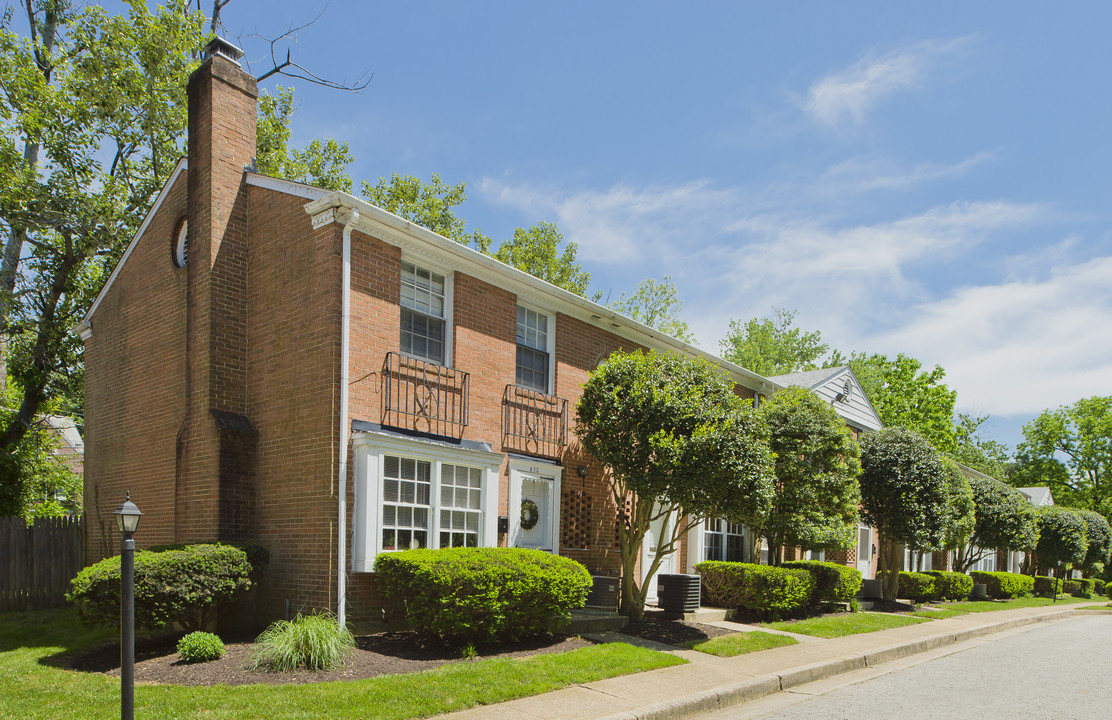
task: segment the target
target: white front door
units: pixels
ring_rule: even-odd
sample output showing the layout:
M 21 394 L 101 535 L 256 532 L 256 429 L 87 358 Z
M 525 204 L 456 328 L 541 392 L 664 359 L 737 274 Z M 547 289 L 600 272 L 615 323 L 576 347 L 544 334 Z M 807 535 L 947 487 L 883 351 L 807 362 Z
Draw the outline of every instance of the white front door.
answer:
M 861 572 L 863 579 L 871 579 L 872 565 L 872 529 L 866 526 L 859 526 L 857 556 L 857 569 Z
M 511 464 L 511 474 L 509 520 L 509 547 L 537 549 L 552 553 L 558 553 L 560 477 L 560 467 L 513 460 Z
M 671 536 L 674 530 L 673 524 L 676 519 L 672 513 L 652 522 L 642 544 L 642 582 L 646 581 L 645 576 L 657 555 L 658 545 L 662 535 Z M 672 574 L 676 572 L 676 553 L 672 552 L 663 558 L 656 573 L 650 580 L 650 584 L 646 597 L 646 602 L 655 604 L 658 600 L 657 581 L 661 574 Z M 653 510 L 659 511 L 660 507 Z

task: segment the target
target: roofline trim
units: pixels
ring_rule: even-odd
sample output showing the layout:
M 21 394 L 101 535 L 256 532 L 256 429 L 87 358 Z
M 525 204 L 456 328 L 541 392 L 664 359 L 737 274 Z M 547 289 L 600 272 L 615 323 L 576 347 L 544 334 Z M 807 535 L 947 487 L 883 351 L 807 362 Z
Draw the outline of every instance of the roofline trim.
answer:
M 145 233 L 154 216 L 158 211 L 182 172 L 188 168 L 187 158 L 181 157 L 178 162 L 126 249 L 88 311 L 85 317 L 75 328 L 84 342 L 92 336 L 92 318 L 97 309 L 140 239 Z
M 314 228 L 335 222 L 345 222 L 352 210 L 359 213 L 356 229 L 402 248 L 452 267 L 463 269 L 471 276 L 507 289 L 527 300 L 533 300 L 564 314 L 651 348 L 674 351 L 708 360 L 728 371 L 737 383 L 758 392 L 783 388 L 780 384 L 694 346 L 665 334 L 605 307 L 531 275 L 342 191 L 335 191 L 306 205 L 305 210 L 313 218 Z

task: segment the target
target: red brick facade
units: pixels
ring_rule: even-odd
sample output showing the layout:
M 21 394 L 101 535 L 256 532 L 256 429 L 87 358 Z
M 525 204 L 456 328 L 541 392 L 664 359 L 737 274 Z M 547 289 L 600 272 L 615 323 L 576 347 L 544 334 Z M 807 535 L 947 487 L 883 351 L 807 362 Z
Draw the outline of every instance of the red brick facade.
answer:
M 552 327 L 552 395 L 566 399 L 567 440 L 553 459 L 560 477 L 556 534 L 559 553 L 583 562 L 593 573 L 616 574 L 615 510 L 600 466 L 580 449 L 574 433 L 574 407 L 589 373 L 612 352 L 665 341 L 633 326 L 613 331 L 602 308 L 531 283 L 529 298 L 519 298 L 520 274 L 478 256 L 457 266 L 444 265 L 445 249 L 421 232 L 391 229 L 383 219 L 357 224 L 351 234 L 350 381 L 341 388 L 343 212 L 315 224 L 306 207 L 324 192 L 292 192 L 243 171 L 254 155 L 255 83 L 232 62 L 218 56 L 204 63 L 191 80 L 188 168 L 176 175 L 91 312 L 86 341 L 86 507 L 90 515 L 89 561 L 111 554 L 118 543 L 110 514 L 128 489 L 145 515 L 135 540 L 141 545 L 217 540 L 258 542 L 271 552 L 271 563 L 256 608 L 261 620 L 337 605 L 338 464 L 341 392 L 348 392 L 350 420 L 381 424 L 384 417 L 384 361 L 399 350 L 402 263 L 408 261 L 444 274 L 450 286 L 450 367 L 469 374 L 467 424 L 452 442 L 491 447 L 475 457 L 497 457 L 491 508 L 514 521 L 520 510 L 511 506 L 511 453 L 523 453 L 522 441 L 507 437 L 504 422 L 506 387 L 515 384 L 517 304 L 548 314 Z M 350 572 L 346 601 L 350 621 L 379 618 L 384 608 L 368 572 Z M 348 447 L 347 538 L 357 533 L 360 476 L 356 454 Z M 179 269 L 170 253 L 180 219 L 188 217 L 189 261 Z M 427 438 L 393 439 L 429 449 Z M 738 386 L 740 395 L 753 398 L 753 388 Z M 498 532 L 494 542 L 507 544 L 507 534 Z M 436 251 L 425 257 L 422 242 Z

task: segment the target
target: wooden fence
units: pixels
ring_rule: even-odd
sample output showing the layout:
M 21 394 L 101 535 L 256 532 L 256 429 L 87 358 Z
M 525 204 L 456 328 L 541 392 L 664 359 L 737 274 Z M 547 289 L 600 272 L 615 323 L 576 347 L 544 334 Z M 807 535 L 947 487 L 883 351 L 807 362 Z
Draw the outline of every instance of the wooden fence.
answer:
M 0 611 L 65 606 L 65 594 L 69 589 L 70 581 L 84 565 L 84 524 L 81 518 L 38 518 L 30 527 L 22 517 L 0 517 Z

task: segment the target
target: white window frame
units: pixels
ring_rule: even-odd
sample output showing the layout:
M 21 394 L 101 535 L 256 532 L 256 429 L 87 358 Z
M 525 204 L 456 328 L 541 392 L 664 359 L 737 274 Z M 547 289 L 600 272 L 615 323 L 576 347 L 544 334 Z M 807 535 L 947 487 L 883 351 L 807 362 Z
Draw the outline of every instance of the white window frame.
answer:
M 523 302 L 519 297 L 515 307 L 515 356 L 514 385 L 517 381 L 516 372 L 516 312 L 519 307 L 546 317 L 547 323 L 546 351 L 549 359 L 546 380 L 547 388 L 544 392 L 549 395 L 555 395 L 555 333 L 556 329 L 555 314 L 541 309 L 527 302 Z M 521 388 L 528 390 L 532 388 Z
M 499 453 L 452 448 L 374 432 L 357 434 L 353 440 L 354 466 L 354 489 L 351 570 L 355 572 L 373 572 L 374 559 L 382 551 L 383 461 L 387 454 L 431 463 L 429 548 L 439 548 L 441 465 L 448 464 L 478 468 L 482 474 L 481 518 L 478 543 L 480 547 L 495 547 L 498 540 L 497 527 L 500 469 L 504 456 Z
M 453 356 L 454 296 L 454 271 L 419 258 L 403 255 L 400 260 L 403 265 L 407 263 L 412 265 L 417 269 L 428 271 L 444 277 L 444 315 L 442 319 L 444 323 L 444 358 L 441 366 L 451 368 Z M 401 317 L 404 310 L 408 309 L 415 312 L 422 312 L 404 306 L 401 301 L 401 290 L 402 274 L 404 270 L 400 269 L 398 277 L 399 299 L 398 308 L 399 330 L 397 338 L 399 354 L 423 362 L 434 362 L 427 358 L 415 355 L 401 350 Z

